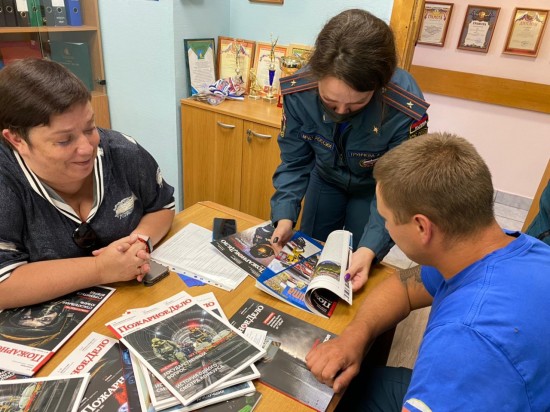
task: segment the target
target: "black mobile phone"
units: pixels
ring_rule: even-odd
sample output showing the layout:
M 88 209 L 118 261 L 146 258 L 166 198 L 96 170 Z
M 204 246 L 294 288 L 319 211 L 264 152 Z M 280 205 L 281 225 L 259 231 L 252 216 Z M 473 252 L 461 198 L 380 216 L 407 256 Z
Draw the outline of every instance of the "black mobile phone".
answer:
M 218 240 L 222 238 L 236 233 L 236 223 L 235 219 L 214 218 L 213 223 L 213 235 L 212 240 Z
M 143 281 L 144 286 L 151 286 L 155 284 L 164 278 L 169 274 L 169 269 L 165 266 L 151 260 L 149 263 L 150 269 L 148 273 L 144 276 Z

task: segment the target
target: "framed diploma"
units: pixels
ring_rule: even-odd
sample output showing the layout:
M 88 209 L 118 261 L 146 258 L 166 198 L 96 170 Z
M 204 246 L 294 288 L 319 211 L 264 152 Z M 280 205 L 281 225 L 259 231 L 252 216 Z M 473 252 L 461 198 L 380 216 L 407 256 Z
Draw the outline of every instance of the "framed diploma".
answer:
M 537 56 L 548 16 L 549 10 L 544 10 L 520 8 L 516 8 L 514 11 L 503 53 L 535 57 Z
M 453 7 L 453 3 L 439 3 L 426 1 L 425 3 L 422 20 L 417 43 L 442 47 L 444 45 L 447 31 Z
M 305 62 L 306 64 L 313 51 L 313 46 L 297 44 L 290 44 L 288 47 L 288 55 L 292 56 L 296 56 L 300 58 Z
M 457 48 L 460 49 L 487 53 L 490 45 L 500 10 L 498 7 L 489 7 L 469 5 L 467 10 Z
M 264 94 L 268 92 L 270 82 L 269 79 L 269 71 L 272 44 L 265 42 L 257 42 L 254 61 L 254 66 L 256 70 L 258 83 L 261 87 Z M 274 45 L 275 71 L 274 77 L 272 82 L 273 88 L 273 94 L 276 94 L 279 88 L 279 79 L 281 76 L 281 68 L 280 66 L 281 58 L 287 54 L 288 47 L 283 45 Z
M 248 92 L 249 88 L 249 73 L 253 63 L 256 42 L 248 40 L 219 36 L 218 39 L 218 79 L 220 79 L 237 76 L 241 76 Z
M 213 37 L 204 39 L 184 39 L 184 45 L 187 68 L 188 92 L 190 96 L 198 94 L 205 89 L 207 90 L 209 85 L 214 83 L 216 79 L 215 60 L 215 45 Z

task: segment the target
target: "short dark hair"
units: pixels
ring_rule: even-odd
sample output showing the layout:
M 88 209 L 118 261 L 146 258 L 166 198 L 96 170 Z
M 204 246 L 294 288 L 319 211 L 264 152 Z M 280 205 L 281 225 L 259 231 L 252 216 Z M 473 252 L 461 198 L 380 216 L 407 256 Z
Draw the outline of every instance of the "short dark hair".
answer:
M 431 220 L 444 232 L 448 239 L 464 238 L 494 223 L 493 200 L 493 186 L 490 172 L 485 162 L 472 144 L 465 139 L 449 133 L 431 133 L 405 142 L 383 155 L 375 165 L 373 173 L 384 202 L 391 211 L 397 224 L 405 224 L 416 214 L 423 214 Z
M 28 133 L 30 128 L 43 125 L 48 125 L 52 115 L 62 113 L 78 102 L 83 104 L 91 100 L 91 94 L 83 83 L 72 73 L 63 66 L 53 61 L 31 58 L 26 58 L 11 63 L 0 71 L 0 130 L 9 129 L 28 142 Z M 7 142 L 2 136 L 2 141 Z
M 394 37 L 390 28 L 385 22 L 364 10 L 358 9 L 351 9 L 342 12 L 329 20 L 325 25 L 317 37 L 314 50 L 309 61 L 310 70 L 319 80 L 327 76 L 332 76 L 343 81 L 352 88 L 360 92 L 379 90 L 389 82 L 397 66 L 397 57 Z

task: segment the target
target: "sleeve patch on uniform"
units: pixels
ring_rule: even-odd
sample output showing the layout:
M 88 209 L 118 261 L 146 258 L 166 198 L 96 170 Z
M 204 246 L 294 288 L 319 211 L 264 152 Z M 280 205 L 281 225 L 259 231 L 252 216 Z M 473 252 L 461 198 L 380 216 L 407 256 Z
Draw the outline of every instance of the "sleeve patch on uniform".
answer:
M 409 134 L 409 138 L 413 138 L 418 136 L 423 135 L 428 133 L 428 114 L 425 114 L 422 118 L 412 123 L 410 127 Z

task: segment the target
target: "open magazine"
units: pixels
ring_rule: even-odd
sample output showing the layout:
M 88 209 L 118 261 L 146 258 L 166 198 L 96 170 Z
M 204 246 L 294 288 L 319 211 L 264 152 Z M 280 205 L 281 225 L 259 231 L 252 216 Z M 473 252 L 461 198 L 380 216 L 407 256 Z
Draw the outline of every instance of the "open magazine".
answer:
M 336 230 L 330 234 L 324 246 L 319 242 L 298 231 L 277 255 L 270 242 L 274 228 L 268 221 L 259 225 L 219 240 L 211 242 L 221 253 L 256 279 L 258 288 L 285 302 L 309 312 L 325 317 L 331 317 L 339 298 L 351 305 L 352 301 L 351 285 L 344 278 L 349 264 L 352 251 L 352 235 L 350 231 Z
M 0 312 L 0 368 L 22 375 L 33 376 L 53 355 L 111 295 L 115 289 L 104 286 L 95 286 L 43 303 L 26 307 L 5 310 Z

